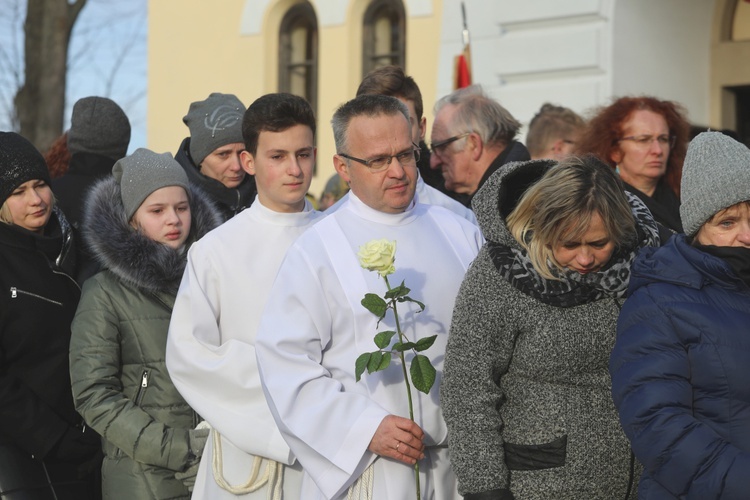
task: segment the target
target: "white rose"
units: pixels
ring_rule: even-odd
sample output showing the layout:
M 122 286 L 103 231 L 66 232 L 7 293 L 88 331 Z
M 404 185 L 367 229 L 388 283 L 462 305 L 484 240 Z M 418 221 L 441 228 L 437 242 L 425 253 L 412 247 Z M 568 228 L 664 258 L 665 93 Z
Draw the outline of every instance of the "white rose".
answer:
M 373 240 L 360 247 L 359 251 L 357 255 L 359 259 L 361 267 L 368 270 L 378 272 L 382 278 L 396 271 L 394 265 L 395 259 L 396 241 L 389 241 L 384 238 L 379 240 Z

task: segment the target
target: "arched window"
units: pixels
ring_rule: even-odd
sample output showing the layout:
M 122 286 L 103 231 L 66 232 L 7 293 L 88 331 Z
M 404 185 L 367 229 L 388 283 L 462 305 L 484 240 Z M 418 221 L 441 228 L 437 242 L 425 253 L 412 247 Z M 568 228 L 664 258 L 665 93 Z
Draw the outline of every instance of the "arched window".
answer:
M 288 11 L 281 22 L 279 44 L 280 51 L 279 66 L 279 91 L 291 93 L 305 98 L 311 105 L 314 111 L 317 112 L 317 105 L 318 32 L 316 16 L 312 5 L 308 2 L 303 2 L 295 5 Z
M 405 11 L 401 0 L 374 0 L 368 7 L 364 15 L 363 32 L 364 37 L 363 52 L 363 76 L 374 69 L 391 64 L 405 67 Z
M 736 3 L 735 10 L 733 17 L 731 40 L 737 42 L 750 40 L 750 1 L 746 0 L 741 0 Z

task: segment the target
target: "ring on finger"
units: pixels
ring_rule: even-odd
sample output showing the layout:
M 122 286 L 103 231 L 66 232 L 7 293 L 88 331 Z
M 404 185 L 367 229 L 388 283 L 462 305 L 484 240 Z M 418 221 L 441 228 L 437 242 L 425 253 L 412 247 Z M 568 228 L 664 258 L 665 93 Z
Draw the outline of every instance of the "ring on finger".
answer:
M 397 451 L 399 451 L 399 448 L 402 443 L 403 442 L 398 441 L 396 446 L 395 449 Z

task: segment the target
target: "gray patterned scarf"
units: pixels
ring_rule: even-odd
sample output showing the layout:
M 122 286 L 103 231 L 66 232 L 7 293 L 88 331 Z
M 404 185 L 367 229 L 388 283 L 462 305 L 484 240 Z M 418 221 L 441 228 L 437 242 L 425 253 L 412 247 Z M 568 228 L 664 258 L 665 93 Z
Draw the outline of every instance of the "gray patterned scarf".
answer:
M 513 286 L 524 293 L 548 304 L 559 307 L 572 307 L 596 301 L 606 297 L 623 298 L 626 293 L 630 276 L 630 267 L 639 249 L 648 246 L 658 246 L 660 241 L 657 226 L 651 214 L 641 200 L 630 193 L 626 193 L 633 214 L 636 220 L 637 243 L 631 247 L 617 249 L 605 267 L 598 271 L 583 275 L 573 270 L 552 271 L 558 274 L 561 280 L 551 280 L 541 277 L 534 268 L 524 248 L 514 248 L 492 241 L 487 242 L 489 252 L 494 264 L 500 273 Z

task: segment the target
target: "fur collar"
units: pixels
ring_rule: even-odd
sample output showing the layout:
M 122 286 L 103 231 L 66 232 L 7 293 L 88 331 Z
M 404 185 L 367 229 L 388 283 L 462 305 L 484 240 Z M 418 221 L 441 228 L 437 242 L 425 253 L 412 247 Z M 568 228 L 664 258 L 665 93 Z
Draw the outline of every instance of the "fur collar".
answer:
M 122 281 L 143 291 L 154 293 L 162 292 L 175 293 L 178 287 L 187 261 L 187 250 L 192 243 L 220 224 L 221 220 L 219 213 L 207 196 L 194 185 L 190 186 L 190 201 L 192 216 L 192 225 L 189 237 L 184 247 L 179 251 L 154 241 L 134 230 L 128 222 L 122 202 L 120 187 L 112 176 L 99 181 L 92 187 L 86 200 L 82 228 L 83 239 L 93 256 L 104 268 L 108 269 Z

